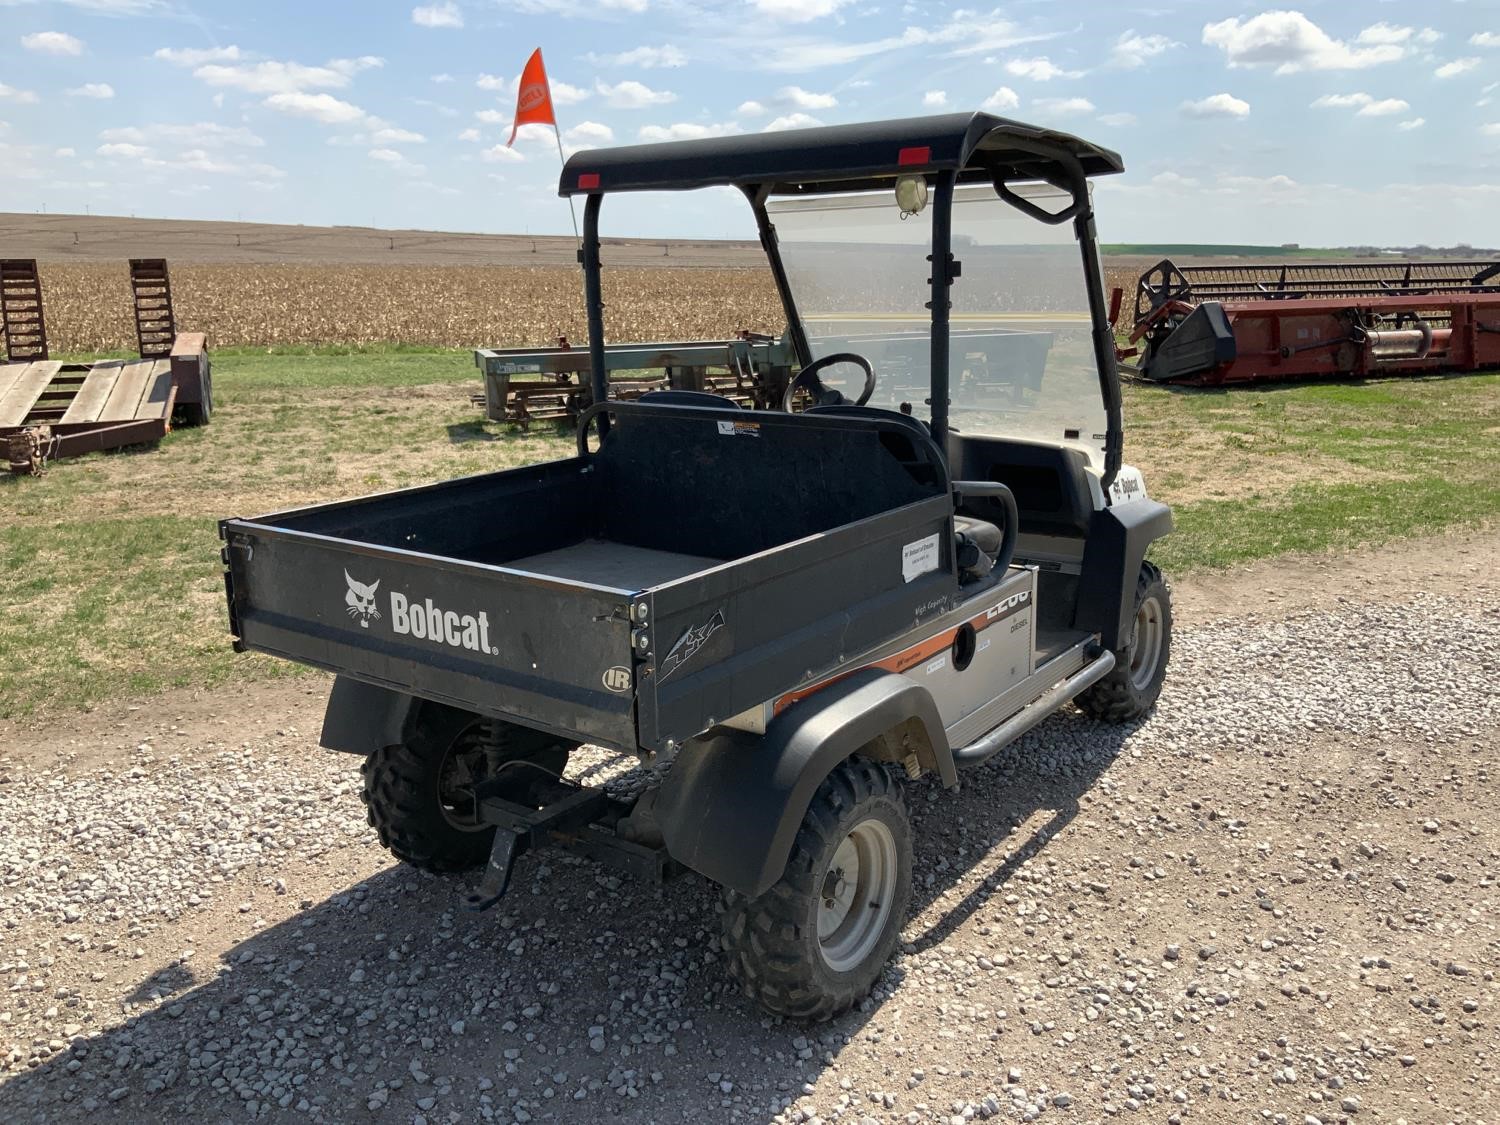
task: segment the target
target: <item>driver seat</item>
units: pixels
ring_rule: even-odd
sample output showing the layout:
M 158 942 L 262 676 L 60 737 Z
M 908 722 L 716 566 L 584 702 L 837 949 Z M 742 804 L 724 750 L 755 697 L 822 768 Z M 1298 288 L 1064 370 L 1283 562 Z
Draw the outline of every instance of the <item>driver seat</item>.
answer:
M 961 582 L 975 581 L 988 575 L 997 565 L 1004 541 L 1002 530 L 994 524 L 974 517 L 956 514 L 954 518 L 955 538 L 955 556 L 958 566 Z

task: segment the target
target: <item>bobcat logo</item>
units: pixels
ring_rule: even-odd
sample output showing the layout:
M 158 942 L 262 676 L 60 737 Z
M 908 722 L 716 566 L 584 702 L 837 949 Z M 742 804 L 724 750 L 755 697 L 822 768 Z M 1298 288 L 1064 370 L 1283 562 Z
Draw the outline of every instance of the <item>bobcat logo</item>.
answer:
M 372 584 L 363 584 L 357 581 L 345 569 L 344 574 L 348 587 L 346 598 L 346 611 L 350 616 L 359 618 L 361 627 L 368 628 L 370 618 L 380 619 L 381 615 L 375 604 L 375 594 L 380 584 L 378 580 Z

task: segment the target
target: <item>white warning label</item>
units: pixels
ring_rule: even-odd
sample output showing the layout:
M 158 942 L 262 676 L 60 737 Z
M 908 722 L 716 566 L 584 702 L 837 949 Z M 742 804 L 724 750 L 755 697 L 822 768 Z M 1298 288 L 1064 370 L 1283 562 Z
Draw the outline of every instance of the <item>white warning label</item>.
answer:
M 922 574 L 938 570 L 940 565 L 939 534 L 935 534 L 904 545 L 902 549 L 902 571 L 904 581 L 909 583 Z

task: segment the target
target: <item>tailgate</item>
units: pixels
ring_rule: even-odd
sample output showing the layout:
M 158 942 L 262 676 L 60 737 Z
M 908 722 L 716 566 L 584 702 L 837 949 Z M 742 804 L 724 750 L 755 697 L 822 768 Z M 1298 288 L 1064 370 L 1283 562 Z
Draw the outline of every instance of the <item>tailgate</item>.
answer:
M 592 743 L 633 752 L 636 741 L 628 598 L 620 592 L 474 563 L 238 520 L 221 523 L 231 621 L 237 648 L 260 651 L 474 711 L 506 717 Z

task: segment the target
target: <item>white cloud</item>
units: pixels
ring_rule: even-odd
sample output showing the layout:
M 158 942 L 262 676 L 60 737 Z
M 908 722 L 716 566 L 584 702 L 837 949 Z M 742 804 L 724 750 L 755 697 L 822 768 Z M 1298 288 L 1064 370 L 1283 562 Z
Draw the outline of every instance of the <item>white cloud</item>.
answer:
M 1451 61 L 1438 67 L 1434 72 L 1434 76 L 1440 79 L 1446 79 L 1458 76 L 1476 68 L 1480 65 L 1481 60 L 1476 57 L 1466 57 Z
M 676 100 L 676 94 L 666 91 L 654 90 L 635 80 L 625 80 L 613 85 L 596 81 L 595 88 L 610 107 L 622 109 L 637 109 L 670 103 Z M 554 96 L 557 88 L 554 84 Z
M 1468 41 L 1470 45 L 1487 48 L 1500 48 L 1500 33 L 1485 31 L 1473 34 Z
M 1125 127 L 1137 124 L 1137 118 L 1135 114 L 1127 112 L 1117 112 L 1099 115 L 1098 119 L 1101 124 L 1111 127 Z
M 590 121 L 585 121 L 566 130 L 564 135 L 567 140 L 576 144 L 606 144 L 614 141 L 614 132 L 610 127 L 602 123 Z
M 1407 111 L 1412 107 L 1404 100 L 1395 98 L 1377 99 L 1363 91 L 1345 95 L 1323 95 L 1310 104 L 1312 108 L 1357 108 L 1357 115 L 1370 117 L 1396 115 Z
M 838 106 L 838 100 L 834 95 L 826 93 L 818 93 L 806 90 L 798 86 L 785 86 L 778 91 L 777 101 L 783 104 L 793 106 L 799 109 L 829 109 Z
M 35 104 L 39 100 L 35 92 L 11 87 L 0 81 L 0 99 L 8 99 L 21 104 Z
M 76 151 L 71 147 L 62 147 L 54 150 L 54 156 L 58 158 L 71 158 L 76 156 Z
M 198 48 L 160 48 L 154 52 L 154 57 L 177 65 L 195 67 L 214 62 L 237 61 L 242 57 L 238 46 L 231 45 L 226 47 Z
M 307 66 L 300 64 L 269 60 L 263 62 L 233 66 L 207 63 L 194 69 L 194 76 L 211 86 L 239 89 L 252 94 L 276 94 L 300 92 L 309 89 L 346 87 L 350 81 L 349 68 L 331 63 L 325 66 Z
M 807 128 L 822 125 L 822 121 L 808 114 L 799 112 L 789 114 L 777 117 L 765 125 L 762 131 L 767 132 Z
M 566 106 L 576 104 L 590 98 L 590 92 L 583 88 L 571 85 L 565 82 L 553 80 L 549 82 L 552 99 L 556 106 Z M 674 99 L 676 95 L 669 95 L 669 100 Z
M 346 124 L 363 120 L 366 116 L 363 109 L 325 93 L 285 92 L 271 95 L 262 104 L 283 113 L 312 119 L 325 124 Z
M 945 92 L 940 90 L 932 90 L 924 93 L 923 98 L 923 104 L 924 108 L 935 109 L 947 107 L 948 101 L 947 96 Z
M 481 135 L 477 129 L 471 128 L 466 128 L 457 135 L 458 140 L 471 143 L 480 141 Z
M 900 32 L 877 39 L 860 41 L 844 36 L 829 38 L 784 35 L 761 45 L 753 56 L 754 64 L 766 70 L 806 72 L 847 65 L 894 51 L 923 47 L 947 47 L 947 55 L 961 57 L 988 53 L 1055 38 L 1055 34 L 1025 32 L 998 9 L 987 12 L 957 8 L 945 22 L 934 26 L 908 26 Z
M 1074 115 L 1094 112 L 1096 107 L 1090 100 L 1080 97 L 1070 98 L 1050 98 L 1038 99 L 1032 103 L 1035 108 L 1049 114 L 1058 115 Z
M 1500 136 L 1500 121 L 1483 125 L 1480 129 L 1481 133 L 1487 136 Z
M 981 108 L 986 111 L 993 112 L 1001 112 L 1017 108 L 1020 103 L 1019 97 L 1015 91 L 1009 87 L 1001 86 L 982 103 Z
M 1179 108 L 1185 115 L 1197 118 L 1225 117 L 1241 119 L 1250 116 L 1250 106 L 1248 102 L 1227 93 L 1219 93 L 1200 99 L 1183 102 Z
M 1222 49 L 1230 67 L 1273 66 L 1277 75 L 1306 70 L 1338 70 L 1361 69 L 1399 60 L 1406 53 L 1402 45 L 1390 43 L 1361 44 L 1353 46 L 1333 38 L 1299 11 L 1269 11 L 1245 20 L 1235 17 L 1204 25 L 1202 43 Z
M 475 116 L 481 123 L 493 125 L 510 125 L 512 115 L 495 109 L 486 109 L 475 112 Z
M 388 166 L 395 170 L 407 175 L 425 175 L 426 169 L 423 165 L 411 161 L 403 154 L 396 150 L 382 147 L 369 150 L 368 154 L 370 158 Z
M 1005 65 L 1006 72 L 1013 76 L 1040 82 L 1045 82 L 1057 78 L 1080 78 L 1084 72 L 1065 70 L 1056 66 L 1046 56 L 1033 58 L 1010 60 Z
M 1421 117 L 1417 117 L 1405 121 L 1399 122 L 1397 128 L 1401 131 L 1412 131 L 1420 128 L 1425 125 L 1425 118 Z
M 643 126 L 638 132 L 639 140 L 651 142 L 700 139 L 738 133 L 742 130 L 737 124 L 731 123 L 678 123 L 666 126 L 653 125 Z
M 1109 61 L 1115 66 L 1130 69 L 1141 67 L 1149 60 L 1158 57 L 1171 49 L 1181 47 L 1181 43 L 1159 34 L 1139 34 L 1133 28 L 1121 33 L 1112 49 Z
M 1443 34 L 1432 27 L 1424 27 L 1419 30 L 1413 27 L 1394 25 L 1382 21 L 1363 29 L 1356 38 L 1355 43 L 1362 45 L 1391 45 L 1402 46 L 1413 43 L 1425 46 L 1431 46 L 1443 38 Z
M 182 144 L 196 148 L 213 147 L 262 147 L 265 142 L 248 128 L 226 126 L 211 122 L 198 122 L 189 124 L 169 124 L 161 123 L 105 129 L 98 135 L 101 141 L 147 144 Z
M 37 53 L 65 56 L 79 56 L 85 51 L 83 42 L 69 34 L 55 31 L 45 31 L 22 36 L 20 42 L 25 49 Z
M 613 55 L 598 55 L 590 53 L 587 57 L 593 64 L 626 67 L 638 67 L 644 69 L 664 69 L 679 68 L 686 65 L 687 58 L 683 51 L 672 45 L 657 46 L 642 46 Z
M 452 75 L 447 73 L 440 73 L 431 75 L 429 80 L 435 84 L 446 84 L 451 83 L 455 80 Z
M 767 111 L 766 107 L 760 102 L 753 100 L 748 100 L 741 103 L 735 112 L 737 116 L 747 117 L 764 115 Z
M 148 147 L 137 144 L 127 143 L 107 143 L 97 147 L 95 152 L 99 155 L 112 158 L 116 157 L 126 159 L 140 159 L 151 155 L 151 151 Z
M 501 76 L 485 73 L 481 73 L 476 80 L 476 87 L 482 90 L 497 92 L 511 89 L 510 83 Z
M 67 93 L 71 96 L 103 100 L 111 99 L 116 95 L 114 90 L 108 83 L 86 83 L 80 86 L 68 89 Z
M 450 0 L 443 2 L 414 7 L 411 12 L 411 22 L 418 26 L 428 28 L 461 28 L 465 25 L 461 9 Z
M 381 124 L 374 128 L 368 137 L 368 143 L 380 146 L 405 143 L 425 143 L 425 136 L 410 130 L 387 124 Z
M 753 5 L 759 14 L 773 20 L 790 23 L 805 23 L 831 15 L 839 9 L 852 2 L 852 0 L 753 0 Z
M 513 148 L 498 144 L 482 151 L 480 155 L 481 160 L 492 163 L 507 162 L 525 162 L 525 156 Z

